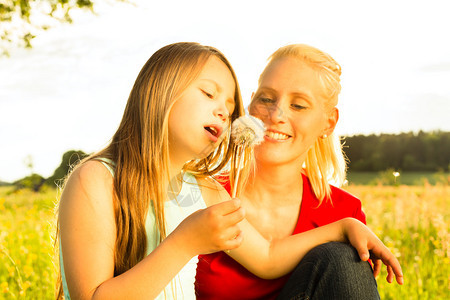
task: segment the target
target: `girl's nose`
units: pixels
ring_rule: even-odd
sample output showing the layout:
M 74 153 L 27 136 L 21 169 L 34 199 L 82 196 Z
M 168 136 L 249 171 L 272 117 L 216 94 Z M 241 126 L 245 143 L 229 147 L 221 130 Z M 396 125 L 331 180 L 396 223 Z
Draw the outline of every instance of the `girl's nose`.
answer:
M 224 107 L 218 107 L 220 108 L 216 108 L 214 112 L 214 115 L 218 117 L 224 122 L 228 120 L 229 116 L 228 110 Z

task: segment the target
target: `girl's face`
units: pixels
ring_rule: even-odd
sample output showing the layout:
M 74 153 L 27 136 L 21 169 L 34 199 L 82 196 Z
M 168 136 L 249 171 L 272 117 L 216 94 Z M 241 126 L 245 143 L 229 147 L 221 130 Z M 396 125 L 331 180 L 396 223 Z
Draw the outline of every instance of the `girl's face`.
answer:
M 264 143 L 255 148 L 255 154 L 258 162 L 272 164 L 293 163 L 302 165 L 311 146 L 313 146 L 316 140 L 326 134 L 331 134 L 338 119 L 338 112 L 336 108 L 325 109 L 325 100 L 322 94 L 323 89 L 316 72 L 310 66 L 298 59 L 288 57 L 276 59 L 268 66 L 262 76 L 257 91 L 253 96 L 249 109 L 250 114 L 263 120 L 267 129 Z
M 169 116 L 169 143 L 170 159 L 174 162 L 182 164 L 192 159 L 205 157 L 211 153 L 219 144 L 228 129 L 230 121 L 230 117 L 234 110 L 235 106 L 235 82 L 229 69 L 218 57 L 211 56 L 206 63 L 199 75 L 186 89 L 180 98 L 174 103 Z

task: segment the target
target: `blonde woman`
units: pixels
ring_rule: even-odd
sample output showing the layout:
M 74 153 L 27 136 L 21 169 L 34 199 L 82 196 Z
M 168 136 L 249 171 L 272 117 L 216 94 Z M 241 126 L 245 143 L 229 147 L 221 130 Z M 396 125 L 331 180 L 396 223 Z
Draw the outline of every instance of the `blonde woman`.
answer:
M 311 46 L 298 44 L 281 47 L 271 57 L 259 79 L 257 90 L 252 96 L 249 112 L 263 121 L 267 128 L 264 142 L 255 148 L 256 166 L 240 198 L 248 221 L 268 240 L 283 240 L 289 237 L 310 232 L 328 226 L 336 221 L 353 218 L 365 223 L 365 218 L 359 199 L 328 183 L 332 180 L 338 187 L 345 181 L 346 165 L 339 138 L 333 132 L 339 118 L 337 105 L 340 88 L 341 67 L 331 56 Z M 358 251 L 343 243 L 329 243 L 316 248 L 305 256 L 293 273 L 275 280 L 261 279 L 222 252 L 201 256 L 197 270 L 196 287 L 198 299 L 320 299 L 379 299 L 375 277 L 380 271 L 381 263 L 386 257 L 373 256 L 374 272 L 365 260 L 359 248 L 361 244 L 366 244 L 367 240 L 363 239 L 352 242 Z M 393 269 L 388 265 L 388 283 L 393 281 Z M 402 284 L 403 278 L 397 277 L 398 283 Z
M 60 266 L 61 271 L 58 298 L 75 299 L 166 299 L 193 299 L 197 255 L 224 250 L 256 274 L 268 278 L 278 277 L 292 270 L 304 254 L 314 246 L 330 240 L 372 240 L 372 245 L 360 245 L 361 253 L 373 248 L 379 253 L 394 257 L 364 225 L 350 221 L 338 222 L 314 231 L 314 235 L 297 235 L 275 243 L 265 240 L 244 218 L 244 212 L 238 200 L 230 200 L 228 193 L 209 177 L 229 164 L 235 165 L 237 158 L 232 155 L 234 150 L 227 133 L 231 122 L 243 113 L 238 84 L 231 66 L 222 54 L 214 48 L 193 43 L 176 43 L 162 48 L 153 54 L 139 73 L 128 100 L 121 123 L 108 146 L 80 163 L 67 179 L 59 204 Z M 390 260 L 388 264 L 399 270 L 398 261 Z

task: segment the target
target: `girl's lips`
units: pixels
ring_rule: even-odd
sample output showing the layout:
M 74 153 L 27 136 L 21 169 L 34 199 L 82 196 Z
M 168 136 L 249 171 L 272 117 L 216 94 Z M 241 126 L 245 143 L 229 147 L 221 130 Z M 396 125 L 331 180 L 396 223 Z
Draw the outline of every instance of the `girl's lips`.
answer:
M 217 142 L 218 138 L 205 128 L 205 132 L 207 136 L 213 143 Z
M 204 129 L 208 137 L 211 141 L 215 143 L 218 139 L 222 133 L 223 130 L 221 126 L 213 124 L 211 125 L 204 126 Z

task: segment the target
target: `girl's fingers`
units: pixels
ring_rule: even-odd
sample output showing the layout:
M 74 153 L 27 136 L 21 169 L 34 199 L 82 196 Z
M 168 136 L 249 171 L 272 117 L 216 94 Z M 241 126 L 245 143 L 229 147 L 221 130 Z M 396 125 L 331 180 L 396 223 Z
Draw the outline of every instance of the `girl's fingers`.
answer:
M 230 241 L 236 239 L 236 237 L 237 237 L 242 234 L 242 232 L 238 225 L 236 225 L 231 227 L 230 227 L 225 230 L 223 235 L 222 236 L 223 241 Z
M 236 210 L 235 211 L 224 216 L 223 217 L 223 226 L 227 227 L 235 225 L 240 222 L 245 218 L 245 212 L 244 208 L 241 207 Z
M 218 210 L 218 213 L 223 216 L 230 214 L 237 210 L 241 207 L 241 203 L 240 199 L 236 198 L 216 204 L 210 207 L 214 207 L 214 209 Z
M 241 244 L 243 240 L 243 236 L 242 232 L 240 232 L 233 238 L 228 240 L 225 244 L 225 250 L 231 250 L 239 247 Z M 228 253 L 228 251 L 224 251 L 227 253 Z

